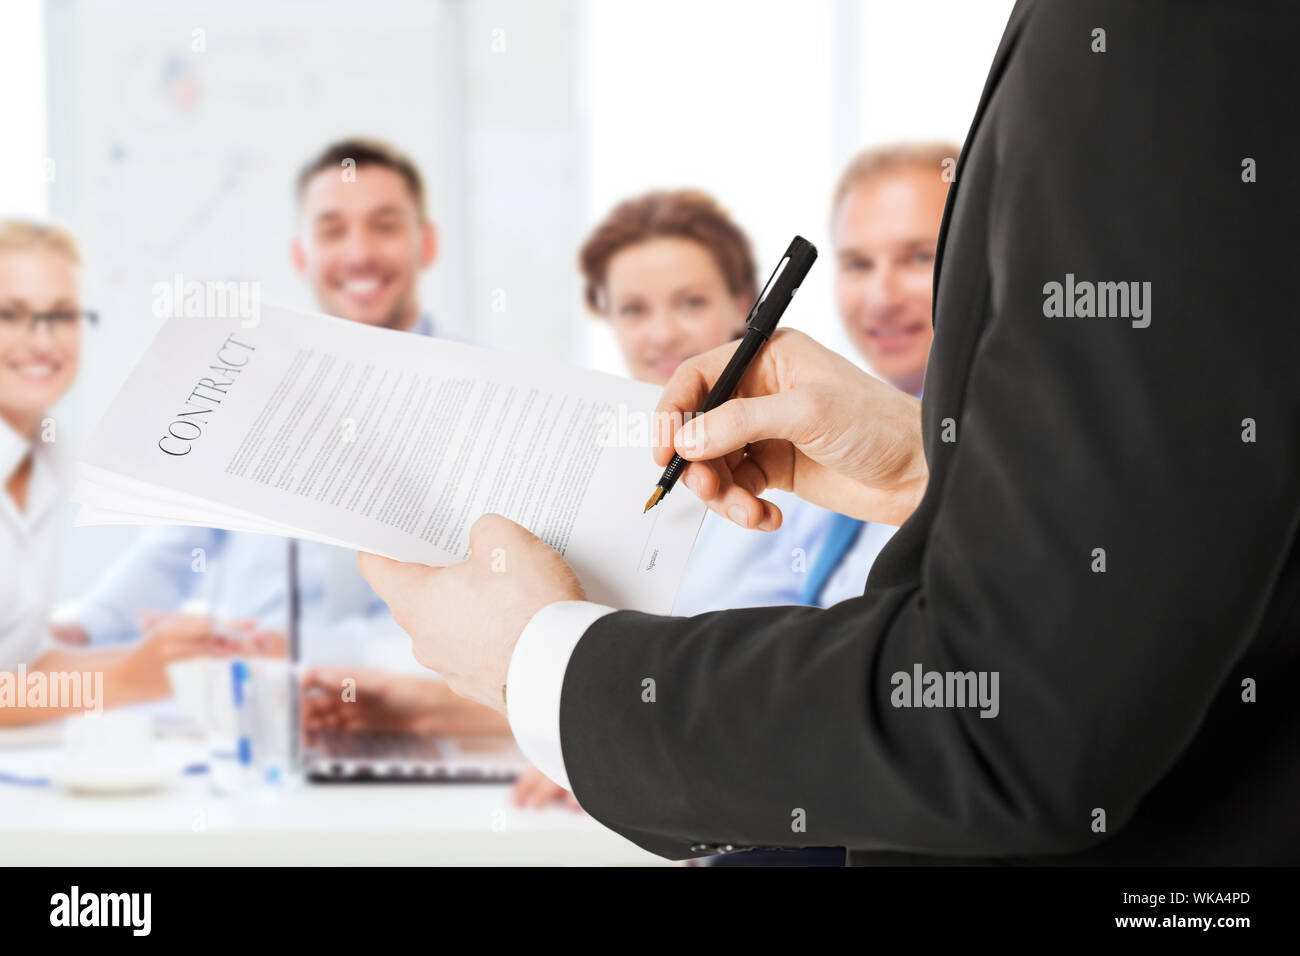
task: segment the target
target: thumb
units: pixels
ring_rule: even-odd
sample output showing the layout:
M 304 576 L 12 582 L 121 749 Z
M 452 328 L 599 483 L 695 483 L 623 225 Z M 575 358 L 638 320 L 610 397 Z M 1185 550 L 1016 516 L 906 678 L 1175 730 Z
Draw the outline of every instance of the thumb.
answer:
M 471 552 L 476 555 L 482 555 L 494 548 L 534 540 L 535 536 L 527 529 L 510 519 L 495 513 L 485 513 L 476 520 L 469 530 L 469 544 Z
M 371 553 L 358 552 L 358 570 L 380 597 L 391 607 L 394 600 L 410 586 L 440 569 L 416 563 L 405 563 Z
M 808 424 L 803 400 L 799 392 L 792 390 L 764 396 L 731 399 L 713 410 L 695 417 L 677 432 L 673 442 L 679 455 L 688 460 L 706 460 L 719 458 L 755 442 L 771 439 L 794 441 L 802 434 Z

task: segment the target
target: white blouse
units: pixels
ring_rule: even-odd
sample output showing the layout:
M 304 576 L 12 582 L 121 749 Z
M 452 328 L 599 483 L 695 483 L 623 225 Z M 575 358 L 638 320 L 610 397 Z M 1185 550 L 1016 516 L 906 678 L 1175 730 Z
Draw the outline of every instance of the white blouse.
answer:
M 47 650 L 55 646 L 47 626 L 54 601 L 63 518 L 71 470 L 59 442 L 32 441 L 16 432 L 4 419 L 0 417 L 0 671 L 31 664 Z M 34 456 L 25 509 L 21 511 L 3 487 L 30 452 Z

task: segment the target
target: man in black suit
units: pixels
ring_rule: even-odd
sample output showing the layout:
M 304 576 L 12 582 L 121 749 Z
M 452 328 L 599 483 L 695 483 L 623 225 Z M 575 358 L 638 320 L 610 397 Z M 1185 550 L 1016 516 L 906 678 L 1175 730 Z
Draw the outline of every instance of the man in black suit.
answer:
M 696 494 L 750 528 L 775 512 L 757 494 L 775 486 L 856 517 L 904 524 L 873 566 L 864 595 L 829 608 L 755 608 L 672 619 L 593 606 L 556 553 L 504 518 L 480 519 L 467 563 L 439 571 L 362 556 L 362 568 L 414 639 L 416 654 L 465 694 L 507 711 L 523 748 L 601 821 L 649 850 L 675 859 L 752 846 L 848 845 L 852 862 L 1252 864 L 1300 863 L 1300 443 L 1300 324 L 1294 292 L 1297 133 L 1290 65 L 1297 15 L 1284 3 L 1020 0 L 1006 30 L 950 190 L 935 272 L 935 337 L 922 409 L 796 332 L 775 336 L 734 400 L 675 435 Z M 696 409 L 728 355 L 725 348 L 685 364 L 665 390 L 662 411 Z M 510 549 L 509 574 L 491 573 L 492 548 Z

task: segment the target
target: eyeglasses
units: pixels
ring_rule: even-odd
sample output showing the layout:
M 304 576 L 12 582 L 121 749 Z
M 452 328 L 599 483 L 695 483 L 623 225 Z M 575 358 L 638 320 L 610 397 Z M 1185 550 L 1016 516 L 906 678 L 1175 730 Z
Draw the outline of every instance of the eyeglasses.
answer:
M 0 334 L 11 336 L 19 335 L 25 330 L 34 332 L 41 321 L 46 323 L 52 335 L 67 334 L 87 324 L 97 324 L 98 318 L 94 311 L 65 309 L 46 311 L 33 311 L 24 306 L 0 307 Z

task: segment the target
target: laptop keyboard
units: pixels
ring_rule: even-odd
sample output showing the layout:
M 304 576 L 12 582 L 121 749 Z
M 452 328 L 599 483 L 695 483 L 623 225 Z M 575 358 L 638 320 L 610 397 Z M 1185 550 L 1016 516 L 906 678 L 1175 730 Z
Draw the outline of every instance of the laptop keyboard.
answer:
M 400 731 L 344 730 L 313 730 L 308 736 L 304 761 L 309 779 L 318 781 L 434 782 L 439 781 L 511 782 L 517 777 L 519 758 L 459 754 L 454 744 L 444 747 L 435 736 Z
M 431 735 L 394 731 L 321 730 L 312 734 L 312 747 L 321 757 L 355 760 L 414 761 L 435 761 L 441 756 L 441 750 L 437 738 Z

